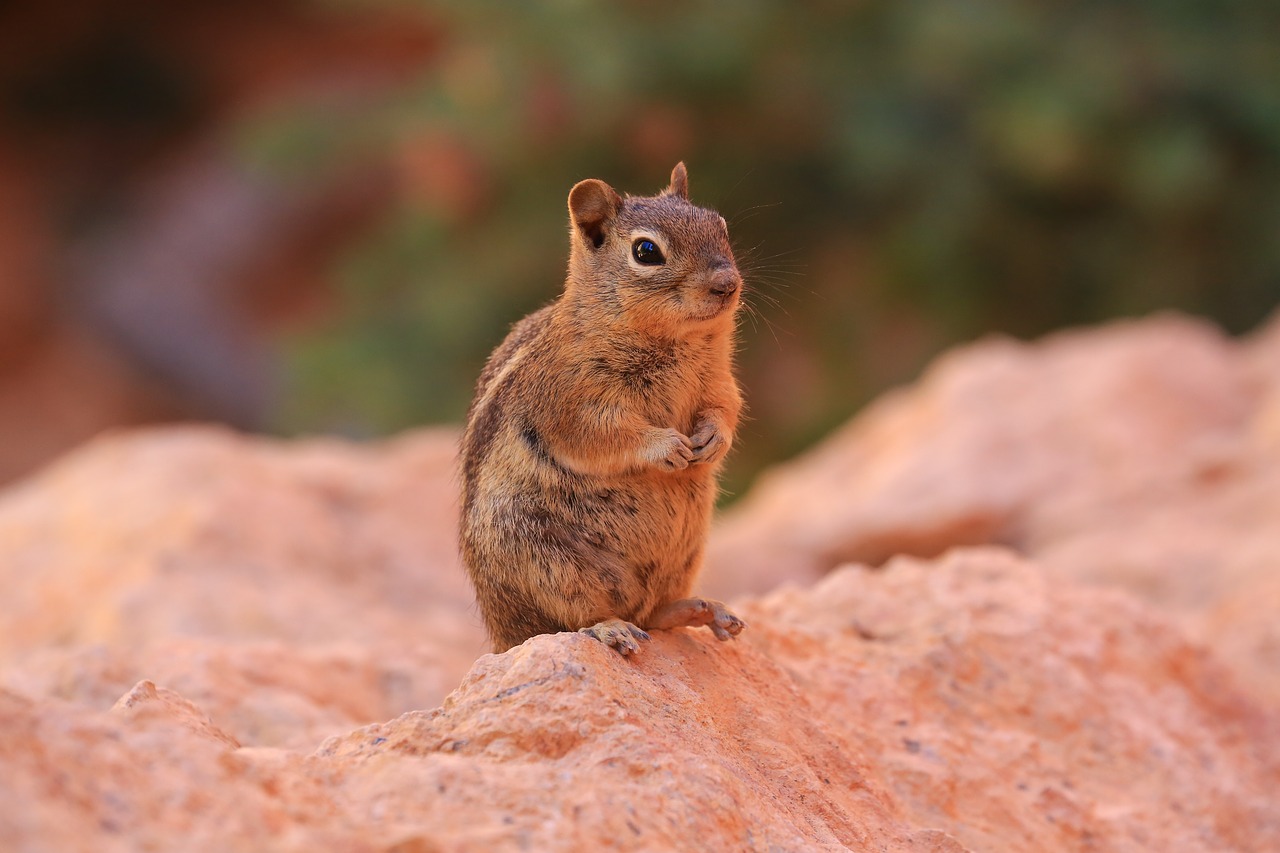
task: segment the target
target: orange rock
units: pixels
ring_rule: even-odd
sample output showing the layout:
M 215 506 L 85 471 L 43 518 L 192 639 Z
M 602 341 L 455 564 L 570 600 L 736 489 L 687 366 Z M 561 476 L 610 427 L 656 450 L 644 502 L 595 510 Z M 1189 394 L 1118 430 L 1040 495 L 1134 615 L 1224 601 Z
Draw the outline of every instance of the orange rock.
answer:
M 168 688 L 159 688 L 150 680 L 143 680 L 112 706 L 111 712 L 143 725 L 164 725 L 176 723 L 196 734 L 234 748 L 239 748 L 241 744 L 213 724 L 210 720 L 195 704 Z
M 0 628 L 0 676 L 21 691 L 104 707 L 141 679 L 149 678 L 197 700 L 241 742 L 278 746 L 310 746 L 325 736 L 414 708 L 436 705 L 487 644 L 455 551 L 453 473 L 456 438 L 452 431 L 425 432 L 366 449 L 328 440 L 291 444 L 244 438 L 214 427 L 131 432 L 103 438 L 0 497 L 0 583 L 6 591 Z
M 740 606 L 753 627 L 737 641 L 722 645 L 701 631 L 658 632 L 644 654 L 630 661 L 575 633 L 538 637 L 503 655 L 483 655 L 444 705 L 329 739 L 310 757 L 295 751 L 236 748 L 189 725 L 135 726 L 115 716 L 0 694 L 0 768 L 19 784 L 0 805 L 0 831 L 23 845 L 51 838 L 67 849 L 290 849 L 419 850 L 740 849 L 1032 850 L 1053 849 L 1265 850 L 1280 842 L 1280 820 L 1273 794 L 1280 775 L 1275 718 L 1234 688 L 1224 669 L 1150 609 L 1125 596 L 1050 581 L 1040 569 L 997 549 L 956 553 L 932 563 L 899 559 L 881 571 L 846 567 L 807 592 L 792 588 Z
M 1170 315 L 1060 333 L 1032 345 L 992 339 L 946 354 L 918 384 L 885 397 L 813 451 L 768 473 L 713 533 L 705 584 L 712 595 L 767 589 L 786 579 L 814 579 L 847 559 L 878 564 L 896 552 L 929 556 L 958 545 L 992 543 L 1012 546 L 1061 577 L 1123 587 L 1177 615 L 1193 638 L 1224 648 L 1250 688 L 1280 702 L 1280 579 L 1273 556 L 1280 551 L 1280 331 L 1280 314 L 1249 340 L 1232 342 L 1206 323 Z
M 1280 698 L 1277 686 L 1277 453 L 1262 419 L 1280 384 L 1270 367 L 1280 325 L 1238 344 L 1195 322 L 1166 318 L 1060 335 L 1036 345 L 984 344 L 950 355 L 917 386 L 878 404 L 811 456 L 773 474 L 718 532 L 711 582 L 731 591 L 798 571 L 781 589 L 733 603 L 751 626 L 736 642 L 718 643 L 705 631 L 656 632 L 642 655 L 626 660 L 577 633 L 537 637 L 503 655 L 488 655 L 455 550 L 454 433 L 430 431 L 363 448 L 334 441 L 277 443 L 199 427 L 106 436 L 0 498 L 0 850 L 16 850 L 841 850 L 1280 850 Z M 1005 546 L 952 549 L 935 559 L 897 557 L 874 569 L 840 562 L 990 539 Z

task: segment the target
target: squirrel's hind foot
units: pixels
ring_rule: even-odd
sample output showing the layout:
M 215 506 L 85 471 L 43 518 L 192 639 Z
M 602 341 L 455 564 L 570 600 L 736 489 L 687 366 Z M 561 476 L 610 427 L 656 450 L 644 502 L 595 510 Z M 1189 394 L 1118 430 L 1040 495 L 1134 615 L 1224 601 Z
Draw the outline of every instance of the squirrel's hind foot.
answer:
M 627 621 L 615 618 L 604 620 L 592 626 L 579 629 L 579 633 L 592 636 L 626 656 L 637 654 L 643 649 L 639 643 L 651 639 L 646 631 Z
M 706 625 L 720 641 L 725 641 L 740 634 L 747 625 L 721 602 L 712 599 L 690 598 L 671 602 L 658 611 L 650 621 L 648 627 L 656 629 L 665 629 L 684 626 L 695 627 Z

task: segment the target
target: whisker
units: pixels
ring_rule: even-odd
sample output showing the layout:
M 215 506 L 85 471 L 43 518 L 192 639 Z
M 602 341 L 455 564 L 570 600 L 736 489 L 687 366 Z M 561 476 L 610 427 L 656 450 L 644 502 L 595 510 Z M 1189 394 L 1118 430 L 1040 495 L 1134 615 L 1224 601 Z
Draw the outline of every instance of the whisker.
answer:
M 765 203 L 753 205 L 737 212 L 728 220 L 731 225 L 736 225 L 755 216 L 764 211 L 773 208 L 779 207 L 783 204 L 780 202 Z
M 778 334 L 777 328 L 771 320 L 754 306 L 749 303 L 744 303 L 746 314 L 752 324 L 752 329 L 754 334 L 759 334 L 759 324 L 762 322 L 770 334 L 774 341 L 776 346 L 780 348 L 781 344 Z
M 754 167 L 746 170 L 729 189 L 727 195 L 731 195 L 736 192 L 744 181 L 756 172 Z

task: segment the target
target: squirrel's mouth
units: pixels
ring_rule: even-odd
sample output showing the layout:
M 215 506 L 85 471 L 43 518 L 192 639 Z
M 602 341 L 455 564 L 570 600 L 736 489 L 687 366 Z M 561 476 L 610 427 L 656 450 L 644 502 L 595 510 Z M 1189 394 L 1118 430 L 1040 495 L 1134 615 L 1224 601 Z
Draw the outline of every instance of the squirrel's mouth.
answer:
M 694 312 L 694 318 L 698 320 L 710 320 L 731 312 L 737 308 L 739 300 L 737 291 L 722 295 L 708 294 Z

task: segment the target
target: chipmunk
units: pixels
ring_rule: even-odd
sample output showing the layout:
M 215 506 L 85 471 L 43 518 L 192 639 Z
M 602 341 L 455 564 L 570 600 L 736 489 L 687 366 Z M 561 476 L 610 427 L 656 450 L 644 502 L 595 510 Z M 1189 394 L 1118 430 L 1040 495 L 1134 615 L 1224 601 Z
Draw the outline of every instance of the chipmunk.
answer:
M 722 216 L 688 202 L 688 171 L 679 163 L 666 189 L 652 197 L 622 197 L 603 180 L 581 180 L 568 195 L 571 249 L 564 291 L 556 301 L 518 322 L 482 368 L 461 447 L 464 488 L 460 535 L 462 554 L 496 652 L 504 651 L 537 634 L 573 630 L 592 635 L 624 655 L 638 653 L 650 630 L 705 625 L 722 641 L 740 634 L 745 624 L 718 601 L 688 596 L 701 564 L 722 462 L 731 447 L 743 400 L 732 371 L 736 312 L 743 287 Z

